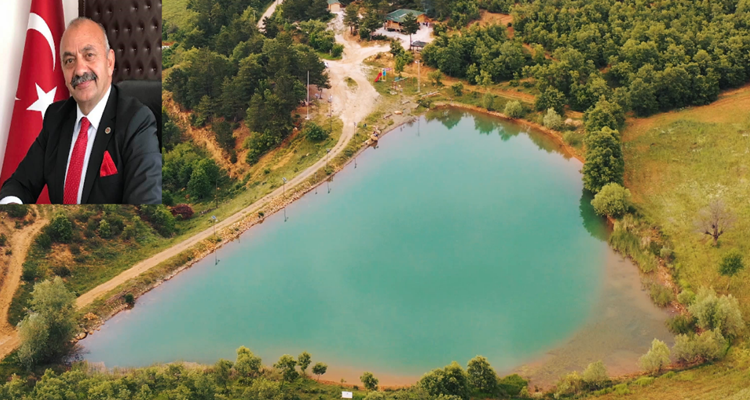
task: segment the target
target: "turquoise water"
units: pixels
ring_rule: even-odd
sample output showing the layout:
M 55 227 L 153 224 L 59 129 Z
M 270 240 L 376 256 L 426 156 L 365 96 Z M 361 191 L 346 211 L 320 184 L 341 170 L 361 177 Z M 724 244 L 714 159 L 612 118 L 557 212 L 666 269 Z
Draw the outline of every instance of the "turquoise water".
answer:
M 314 362 L 323 361 L 330 365 L 328 379 L 369 370 L 391 378 L 413 377 L 456 360 L 462 364 L 481 353 L 499 370 L 512 368 L 536 358 L 569 339 L 592 318 L 603 284 L 606 249 L 604 222 L 594 216 L 587 196 L 582 196 L 581 163 L 554 150 L 556 145 L 537 133 L 521 133 L 522 127 L 488 117 L 451 110 L 433 112 L 415 123 L 385 135 L 377 149 L 368 149 L 333 179 L 329 194 L 325 184 L 287 208 L 288 222 L 279 212 L 218 251 L 219 265 L 212 255 L 139 299 L 134 309 L 114 316 L 98 333 L 82 341 L 88 360 L 113 366 L 140 366 L 179 360 L 212 363 L 223 357 L 234 361 L 236 348 L 246 345 L 270 365 L 283 354 L 312 353 Z

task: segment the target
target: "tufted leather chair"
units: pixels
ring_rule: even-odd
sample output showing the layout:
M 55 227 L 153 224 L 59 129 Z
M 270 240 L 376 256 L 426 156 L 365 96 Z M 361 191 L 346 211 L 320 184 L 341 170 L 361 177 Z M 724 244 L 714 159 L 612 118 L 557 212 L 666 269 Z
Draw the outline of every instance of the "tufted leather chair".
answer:
M 79 0 L 79 15 L 88 17 L 104 26 L 111 47 L 115 52 L 116 62 L 112 80 L 125 94 L 136 98 L 151 109 L 156 118 L 160 148 L 162 140 L 161 107 L 162 51 L 162 0 Z
M 102 24 L 107 32 L 110 45 L 115 52 L 116 61 L 113 79 L 114 83 L 124 80 L 161 80 L 162 72 L 161 54 L 162 22 L 162 0 L 79 0 L 79 15 L 87 17 Z

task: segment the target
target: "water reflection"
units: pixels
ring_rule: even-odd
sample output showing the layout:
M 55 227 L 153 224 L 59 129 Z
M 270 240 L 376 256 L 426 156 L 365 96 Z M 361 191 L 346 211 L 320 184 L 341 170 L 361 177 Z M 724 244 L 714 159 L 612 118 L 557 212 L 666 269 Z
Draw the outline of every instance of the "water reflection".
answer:
M 608 237 L 607 236 L 608 234 L 606 225 L 602 223 L 602 218 L 596 214 L 591 203 L 594 197 L 593 193 L 585 189 L 582 192 L 579 205 L 579 210 L 584 228 L 588 231 L 591 236 L 602 241 L 607 241 Z

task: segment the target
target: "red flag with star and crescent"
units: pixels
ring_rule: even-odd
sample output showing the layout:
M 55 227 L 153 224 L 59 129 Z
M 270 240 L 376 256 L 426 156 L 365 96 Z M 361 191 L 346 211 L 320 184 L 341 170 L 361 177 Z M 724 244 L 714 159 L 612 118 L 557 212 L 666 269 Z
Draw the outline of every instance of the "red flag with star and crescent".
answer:
M 59 52 L 61 38 L 65 28 L 62 0 L 32 0 L 27 30 L 21 69 L 7 143 L 0 178 L 0 186 L 11 176 L 42 129 L 44 115 L 48 106 L 54 102 L 67 99 L 69 95 L 64 79 Z M 46 186 L 36 202 L 48 204 L 49 200 Z

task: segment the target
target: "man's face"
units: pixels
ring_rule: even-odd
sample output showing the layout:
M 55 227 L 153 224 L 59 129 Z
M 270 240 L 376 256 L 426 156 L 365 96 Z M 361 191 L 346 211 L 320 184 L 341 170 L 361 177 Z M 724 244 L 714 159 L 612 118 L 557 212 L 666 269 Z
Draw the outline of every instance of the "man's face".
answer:
M 102 31 L 96 23 L 89 21 L 83 21 L 69 28 L 64 32 L 61 43 L 62 62 L 64 78 L 69 91 L 80 107 L 84 114 L 88 114 L 102 98 L 111 84 L 113 71 L 115 62 L 113 50 L 107 51 Z

